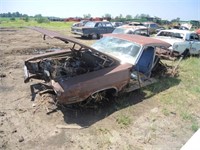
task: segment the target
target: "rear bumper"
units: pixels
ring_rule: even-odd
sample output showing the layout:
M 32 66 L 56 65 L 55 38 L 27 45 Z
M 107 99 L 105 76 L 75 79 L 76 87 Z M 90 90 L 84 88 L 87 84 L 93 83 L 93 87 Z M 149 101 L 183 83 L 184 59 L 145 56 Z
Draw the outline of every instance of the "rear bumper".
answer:
M 71 31 L 71 33 L 79 35 L 83 35 L 83 33 L 81 32 L 75 31 Z

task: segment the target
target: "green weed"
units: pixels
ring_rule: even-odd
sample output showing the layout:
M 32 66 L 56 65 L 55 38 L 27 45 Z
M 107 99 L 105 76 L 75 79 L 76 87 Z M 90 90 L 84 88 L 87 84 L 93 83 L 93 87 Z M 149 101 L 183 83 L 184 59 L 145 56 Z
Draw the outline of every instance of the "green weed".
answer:
M 116 120 L 118 124 L 125 126 L 127 126 L 131 124 L 131 118 L 129 116 L 122 114 L 118 116 Z
M 197 122 L 193 122 L 191 128 L 193 132 L 196 132 L 199 128 L 199 126 Z
M 162 109 L 162 111 L 165 116 L 169 116 L 170 114 L 169 110 L 167 108 L 163 108 L 165 109 Z

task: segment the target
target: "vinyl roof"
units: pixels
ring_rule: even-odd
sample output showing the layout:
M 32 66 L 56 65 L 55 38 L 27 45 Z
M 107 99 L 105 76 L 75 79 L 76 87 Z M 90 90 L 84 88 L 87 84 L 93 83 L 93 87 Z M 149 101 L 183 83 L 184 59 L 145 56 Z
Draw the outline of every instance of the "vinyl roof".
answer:
M 169 43 L 156 39 L 149 37 L 142 36 L 138 35 L 124 34 L 104 34 L 104 37 L 113 37 L 122 39 L 136 43 L 143 46 L 150 46 L 148 45 L 157 46 L 170 47 L 171 45 Z

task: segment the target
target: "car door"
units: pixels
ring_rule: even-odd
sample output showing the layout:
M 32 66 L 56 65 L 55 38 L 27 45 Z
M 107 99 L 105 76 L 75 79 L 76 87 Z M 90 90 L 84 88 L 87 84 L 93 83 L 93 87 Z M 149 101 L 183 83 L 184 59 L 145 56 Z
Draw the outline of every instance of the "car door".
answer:
M 200 54 L 200 40 L 199 36 L 195 33 L 192 33 L 190 36 L 190 54 Z
M 148 30 L 146 29 L 139 29 L 135 30 L 132 34 L 133 34 L 145 36 L 150 36 L 148 34 Z
M 106 33 L 112 33 L 114 29 L 114 28 L 110 22 L 104 22 L 103 24 L 106 29 Z
M 97 27 L 98 33 L 96 33 L 100 35 L 101 34 L 107 33 L 106 30 L 106 28 L 103 22 L 99 22 L 97 25 Z
M 142 53 L 138 61 L 135 66 L 135 70 L 149 77 L 151 74 L 152 68 L 153 68 L 155 64 L 154 65 L 155 52 L 155 48 L 151 46 L 150 46 L 146 48 L 145 48 Z

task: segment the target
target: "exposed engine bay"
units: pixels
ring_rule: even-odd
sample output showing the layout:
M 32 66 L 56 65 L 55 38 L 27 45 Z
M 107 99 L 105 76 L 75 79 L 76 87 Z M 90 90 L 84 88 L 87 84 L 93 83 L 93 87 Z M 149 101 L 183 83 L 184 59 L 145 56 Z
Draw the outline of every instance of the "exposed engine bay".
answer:
M 115 65 L 116 61 L 111 58 L 101 53 L 92 51 L 87 49 L 86 49 L 78 51 L 76 50 L 70 51 L 66 51 L 66 53 L 52 55 L 45 58 L 28 61 L 25 62 L 25 65 L 29 71 L 29 74 L 34 74 L 34 76 L 28 78 L 34 78 L 41 79 L 47 82 L 48 82 L 52 79 L 56 81 L 62 77 L 66 79 L 79 75 L 95 71 Z

